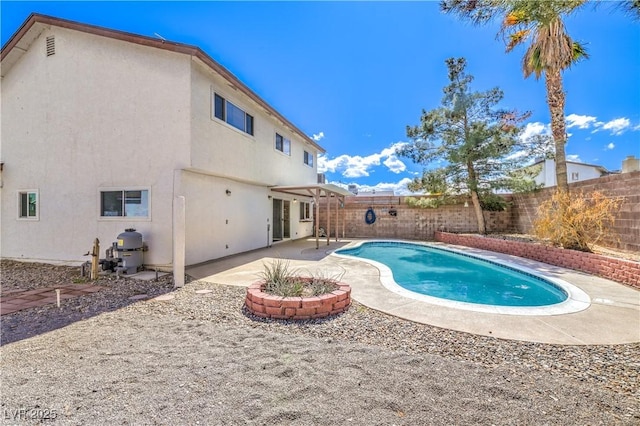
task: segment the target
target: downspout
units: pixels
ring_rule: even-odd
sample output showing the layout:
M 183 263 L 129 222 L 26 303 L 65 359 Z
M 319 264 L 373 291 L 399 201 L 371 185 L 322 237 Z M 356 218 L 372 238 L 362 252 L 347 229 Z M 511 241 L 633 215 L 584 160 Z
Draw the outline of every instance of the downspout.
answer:
M 320 248 L 319 247 L 319 228 L 320 208 L 319 204 L 320 196 L 320 190 L 321 189 L 317 188 L 314 196 L 315 212 L 315 229 L 316 249 Z
M 335 241 L 338 242 L 339 236 L 340 218 L 340 216 L 339 201 L 337 193 L 335 197 L 336 201 L 336 226 L 335 237 Z

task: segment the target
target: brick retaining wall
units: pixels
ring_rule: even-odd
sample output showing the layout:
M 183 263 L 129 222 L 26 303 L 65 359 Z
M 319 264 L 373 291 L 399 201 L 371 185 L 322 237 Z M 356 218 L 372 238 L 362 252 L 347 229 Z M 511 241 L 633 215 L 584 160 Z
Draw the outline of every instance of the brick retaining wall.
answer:
M 513 241 L 477 235 L 462 235 L 444 232 L 435 232 L 435 240 L 450 244 L 465 246 L 513 255 L 538 261 L 553 265 L 581 271 L 599 276 L 640 289 L 640 263 L 627 260 L 611 258 L 606 256 L 548 246 L 542 244 Z
M 346 311 L 350 307 L 351 301 L 351 287 L 345 284 L 339 284 L 338 288 L 330 293 L 318 296 L 308 297 L 284 297 L 272 295 L 264 292 L 264 282 L 257 282 L 248 287 L 245 302 L 245 307 L 255 315 L 263 318 L 303 320 L 323 318 L 332 315 L 336 315 Z

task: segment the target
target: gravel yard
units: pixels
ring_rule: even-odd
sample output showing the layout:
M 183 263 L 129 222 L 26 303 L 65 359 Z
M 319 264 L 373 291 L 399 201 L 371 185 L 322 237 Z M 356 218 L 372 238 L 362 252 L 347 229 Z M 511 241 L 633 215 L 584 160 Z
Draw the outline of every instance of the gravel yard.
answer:
M 61 308 L 51 305 L 1 316 L 2 340 L 1 402 L 5 424 L 26 424 L 25 417 L 53 417 L 56 424 L 297 424 L 323 425 L 346 424 L 604 424 L 640 424 L 640 344 L 597 346 L 564 346 L 503 340 L 462 333 L 406 321 L 371 310 L 355 302 L 347 313 L 329 320 L 299 323 L 256 320 L 242 311 L 245 289 L 195 281 L 174 292 L 168 275 L 155 282 L 102 277 L 96 284 L 107 287 L 96 293 L 63 301 Z M 80 282 L 79 269 L 2 261 L 2 293 L 20 288 L 45 287 Z M 174 299 L 159 302 L 150 298 L 170 292 Z M 146 294 L 148 299 L 133 297 Z

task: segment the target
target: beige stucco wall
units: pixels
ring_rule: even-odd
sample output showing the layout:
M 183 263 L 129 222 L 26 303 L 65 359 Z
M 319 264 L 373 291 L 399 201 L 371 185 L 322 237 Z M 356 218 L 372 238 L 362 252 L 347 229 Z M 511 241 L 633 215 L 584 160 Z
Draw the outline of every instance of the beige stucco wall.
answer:
M 600 171 L 595 167 L 590 165 L 568 162 L 566 163 L 567 169 L 567 178 L 569 183 L 599 178 L 601 175 Z M 545 159 L 541 172 L 533 180 L 538 184 L 544 184 L 544 187 L 557 186 L 556 180 L 555 161 L 551 159 Z M 578 173 L 578 179 L 573 179 L 573 173 Z
M 174 169 L 189 166 L 190 59 L 183 55 L 74 31 L 53 27 L 42 32 L 2 81 L 2 159 L 4 163 L 2 197 L 2 257 L 36 260 L 81 261 L 90 259 L 83 256 L 91 247 L 94 238 L 100 238 L 102 253 L 126 227 L 134 227 L 142 234 L 150 249 L 145 255 L 145 263 L 159 265 L 170 264 L 172 260 L 171 243 L 173 182 Z M 99 193 L 101 188 L 131 188 L 146 188 L 151 190 L 151 219 L 100 218 Z M 37 189 L 39 193 L 40 220 L 18 220 L 17 190 Z M 56 53 L 48 58 L 45 54 L 45 36 L 55 35 Z
M 193 147 L 192 166 L 197 169 L 214 172 L 219 175 L 250 182 L 259 182 L 268 185 L 285 185 L 314 184 L 316 180 L 317 166 L 317 153 L 314 147 L 305 143 L 302 139 L 259 106 L 230 85 L 218 75 L 194 61 L 192 72 L 192 125 Z M 249 135 L 212 116 L 212 92 L 216 92 L 254 117 L 254 136 Z M 286 155 L 275 149 L 275 136 L 276 132 L 291 140 L 291 155 Z M 303 153 L 305 149 L 314 155 L 314 168 L 303 164 Z
M 268 208 L 267 188 L 203 174 L 190 172 L 181 172 L 177 179 L 177 186 L 185 197 L 186 209 L 186 265 L 195 264 L 208 260 L 267 246 L 267 224 L 272 212 Z M 226 190 L 232 191 L 230 195 L 226 195 Z
M 4 258 L 45 261 L 81 262 L 90 259 L 83 254 L 88 252 L 95 237 L 101 240 L 101 256 L 123 230 L 131 227 L 141 232 L 149 248 L 144 257 L 145 265 L 170 267 L 173 260 L 173 201 L 175 196 L 186 196 L 186 264 L 192 264 L 265 246 L 273 239 L 272 212 L 274 198 L 291 201 L 290 235 L 292 239 L 308 236 L 313 232 L 312 222 L 299 220 L 299 202 L 312 199 L 269 191 L 271 186 L 315 184 L 317 169 L 317 150 L 258 104 L 237 90 L 197 59 L 186 55 L 52 26 L 43 30 L 2 81 L 2 117 L 0 154 L 4 167 L 2 178 L 0 255 Z M 101 190 L 146 189 L 150 191 L 150 218 L 101 218 L 99 194 Z M 212 94 L 214 90 L 253 116 L 255 134 L 250 136 L 212 117 Z M 39 195 L 39 216 L 37 220 L 18 219 L 18 194 L 19 190 L 36 190 Z M 287 156 L 275 149 L 275 132 L 291 140 L 291 155 Z M 55 35 L 56 54 L 45 56 L 45 38 Z M 304 149 L 314 155 L 314 167 L 308 167 L 303 161 Z
M 270 245 L 273 238 L 272 214 L 274 198 L 291 201 L 290 234 L 292 239 L 302 238 L 313 234 L 313 223 L 299 221 L 299 203 L 293 203 L 294 197 L 299 201 L 310 201 L 311 197 L 302 197 L 270 191 L 269 187 L 277 185 L 294 185 L 315 184 L 317 177 L 317 151 L 257 104 L 230 86 L 217 74 L 194 60 L 191 71 L 191 120 L 192 152 L 190 168 L 182 173 L 176 186 L 176 195 L 184 195 L 186 199 L 186 264 L 192 264 Z M 254 117 L 254 135 L 249 135 L 212 116 L 212 97 L 214 92 L 219 94 Z M 275 149 L 275 136 L 276 132 L 291 140 L 291 155 L 286 155 Z M 314 167 L 303 164 L 304 149 L 314 155 Z M 231 190 L 231 197 L 225 194 L 226 189 Z

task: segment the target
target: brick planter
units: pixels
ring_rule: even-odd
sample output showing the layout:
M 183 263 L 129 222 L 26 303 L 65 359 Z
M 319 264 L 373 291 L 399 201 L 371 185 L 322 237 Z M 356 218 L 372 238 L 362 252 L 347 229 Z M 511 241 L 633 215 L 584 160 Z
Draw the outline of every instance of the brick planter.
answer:
M 350 286 L 343 283 L 338 283 L 338 288 L 330 293 L 318 296 L 306 297 L 283 297 L 273 295 L 263 292 L 265 284 L 262 280 L 248 287 L 246 295 L 245 304 L 247 310 L 259 317 L 265 318 L 303 320 L 323 318 L 331 315 L 335 315 L 347 311 L 351 303 L 351 290 Z
M 513 255 L 538 261 L 553 265 L 585 272 L 606 278 L 635 288 L 640 289 L 640 263 L 629 260 L 619 259 L 596 254 L 548 246 L 540 244 L 505 240 L 477 235 L 464 235 L 442 232 L 435 232 L 436 240 L 445 243 L 465 246 Z

